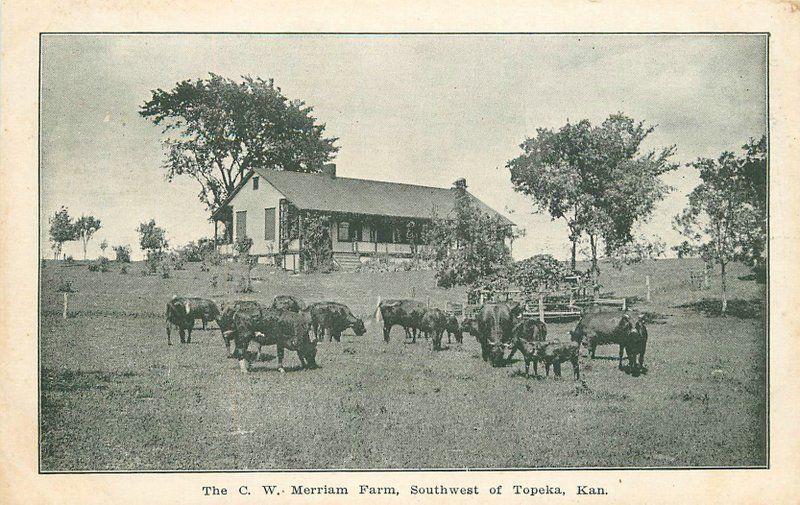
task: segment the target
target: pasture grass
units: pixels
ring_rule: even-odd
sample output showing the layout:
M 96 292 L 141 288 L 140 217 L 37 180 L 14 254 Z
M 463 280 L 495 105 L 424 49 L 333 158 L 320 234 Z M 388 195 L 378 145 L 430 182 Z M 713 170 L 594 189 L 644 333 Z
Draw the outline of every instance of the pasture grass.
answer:
M 437 290 L 431 271 L 294 275 L 259 267 L 254 272 L 254 294 L 235 294 L 236 265 L 223 265 L 203 273 L 195 263 L 165 279 L 158 276 L 120 275 L 117 263 L 106 274 L 49 261 L 41 276 L 41 470 L 133 470 L 463 468 L 611 467 L 634 466 L 758 466 L 766 464 L 765 330 L 763 317 L 710 317 L 692 305 L 714 297 L 717 292 L 688 290 L 688 270 L 700 267 L 691 260 L 664 260 L 645 267 L 652 274 L 653 303 L 637 302 L 637 309 L 653 314 L 646 358 L 648 373 L 635 378 L 617 369 L 613 345 L 597 349 L 604 359 L 581 358 L 581 381 L 573 381 L 571 365 L 562 366 L 563 379 L 525 377 L 521 359 L 499 369 L 483 363 L 477 342 L 467 334 L 462 345 L 444 342 L 445 351 L 431 352 L 429 342 L 405 343 L 402 330 L 396 326 L 387 345 L 374 321 L 367 321 L 368 333 L 359 338 L 348 331 L 340 342 L 318 344 L 318 370 L 299 371 L 296 353 L 287 353 L 288 373 L 279 373 L 273 356 L 255 364 L 250 375 L 241 374 L 235 360 L 227 359 L 217 326 L 193 332 L 192 344 L 166 346 L 163 311 L 166 301 L 174 294 L 205 296 L 219 301 L 246 297 L 267 302 L 276 294 L 295 294 L 309 301 L 338 299 L 366 318 L 374 314 L 377 299 L 414 296 L 443 308 L 446 301 L 464 301 L 464 290 Z M 643 264 L 620 272 L 606 265 L 603 271 L 604 292 L 643 299 Z M 735 278 L 747 273 L 744 267 L 731 276 L 731 299 L 763 300 L 763 287 Z M 59 283 L 67 279 L 78 291 L 70 296 L 70 318 L 62 319 Z M 574 323 L 549 325 L 549 337 L 565 339 Z M 208 281 L 213 274 L 220 280 L 216 287 Z

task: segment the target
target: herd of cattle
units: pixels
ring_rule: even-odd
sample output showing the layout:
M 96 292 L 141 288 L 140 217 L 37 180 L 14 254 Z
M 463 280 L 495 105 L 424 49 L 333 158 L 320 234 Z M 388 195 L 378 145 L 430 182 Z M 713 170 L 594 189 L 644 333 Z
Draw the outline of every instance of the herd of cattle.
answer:
M 552 365 L 555 376 L 561 376 L 561 363 L 571 362 L 576 380 L 580 378 L 579 355 L 581 344 L 588 348 L 589 357 L 594 358 L 597 345 L 614 344 L 619 345 L 619 369 L 624 370 L 623 357 L 627 355 L 629 372 L 636 376 L 644 371 L 644 357 L 648 336 L 643 314 L 631 311 L 591 312 L 584 314 L 571 334 L 571 341 L 547 340 L 547 326 L 539 320 L 523 317 L 523 307 L 515 303 L 486 304 L 473 316 L 460 321 L 454 316 L 415 300 L 386 300 L 379 303 L 375 317 L 382 319 L 384 340 L 388 343 L 392 327 L 400 325 L 408 338 L 415 342 L 419 334 L 430 340 L 433 350 L 440 350 L 445 331 L 451 344 L 453 337 L 460 345 L 464 332 L 474 336 L 481 346 L 483 360 L 497 367 L 508 363 L 517 351 L 524 359 L 526 377 L 532 362 L 537 377 L 539 361 L 543 363 L 548 376 Z M 191 342 L 191 334 L 197 319 L 201 320 L 203 330 L 210 321 L 215 321 L 220 329 L 229 357 L 237 358 L 243 371 L 248 371 L 252 362 L 261 359 L 262 346 L 276 345 L 279 371 L 283 371 L 284 350 L 296 351 L 303 368 L 316 368 L 316 344 L 327 335 L 329 340 L 340 341 L 342 332 L 350 327 L 358 337 L 367 333 L 363 319 L 355 316 L 346 305 L 335 302 L 319 302 L 308 305 L 297 297 L 279 294 L 268 307 L 256 301 L 239 300 L 223 303 L 220 308 L 213 301 L 201 298 L 175 297 L 166 305 L 166 329 L 168 345 L 171 345 L 171 327 L 178 328 L 181 343 Z M 256 352 L 250 352 L 251 344 L 255 344 Z

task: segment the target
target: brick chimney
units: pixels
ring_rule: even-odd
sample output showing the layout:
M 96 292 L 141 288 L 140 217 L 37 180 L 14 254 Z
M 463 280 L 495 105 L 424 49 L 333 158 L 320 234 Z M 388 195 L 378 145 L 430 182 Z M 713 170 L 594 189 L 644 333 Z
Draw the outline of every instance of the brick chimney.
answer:
M 332 179 L 336 179 L 336 164 L 332 163 L 327 163 L 329 164 L 324 164 L 322 168 L 322 174 L 326 175 Z

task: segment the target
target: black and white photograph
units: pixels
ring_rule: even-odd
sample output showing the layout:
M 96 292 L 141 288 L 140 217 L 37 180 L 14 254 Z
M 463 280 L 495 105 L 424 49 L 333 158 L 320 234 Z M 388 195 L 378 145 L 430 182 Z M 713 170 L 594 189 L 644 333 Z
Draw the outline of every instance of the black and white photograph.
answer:
M 769 468 L 769 423 L 769 209 L 768 33 L 450 33 L 422 32 L 218 33 L 52 32 L 39 34 L 38 231 L 38 464 L 40 473 L 161 472 Z

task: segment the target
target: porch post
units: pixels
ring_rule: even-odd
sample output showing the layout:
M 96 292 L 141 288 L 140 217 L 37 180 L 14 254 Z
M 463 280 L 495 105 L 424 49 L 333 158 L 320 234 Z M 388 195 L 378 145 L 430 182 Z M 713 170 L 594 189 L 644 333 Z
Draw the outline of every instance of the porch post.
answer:
M 298 270 L 302 272 L 303 266 L 302 248 L 303 238 L 303 226 L 302 211 L 298 209 Z

